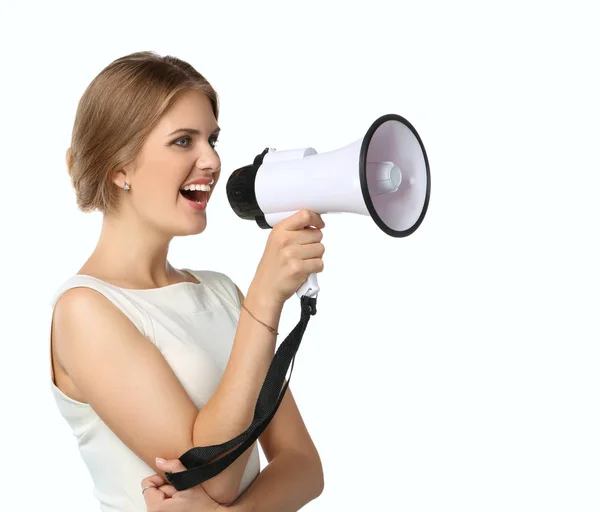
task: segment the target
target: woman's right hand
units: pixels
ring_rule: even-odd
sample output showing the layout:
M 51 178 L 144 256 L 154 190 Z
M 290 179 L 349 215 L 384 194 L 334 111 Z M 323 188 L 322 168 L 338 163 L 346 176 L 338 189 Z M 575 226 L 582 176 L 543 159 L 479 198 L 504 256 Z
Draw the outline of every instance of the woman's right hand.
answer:
M 211 499 L 201 485 L 197 485 L 187 490 L 178 491 L 161 476 L 162 475 L 154 474 L 143 479 L 141 483 L 147 512 L 218 512 L 227 508 Z M 158 466 L 168 472 L 180 472 L 186 469 L 178 459 L 161 462 L 156 461 Z
M 300 287 L 308 278 L 309 274 L 322 272 L 324 267 L 322 258 L 325 249 L 322 243 L 322 230 L 325 225 L 320 215 L 304 208 L 280 222 L 273 227 L 267 241 L 266 247 L 256 272 L 250 288 L 260 290 L 261 297 L 271 299 L 276 305 L 283 305 Z

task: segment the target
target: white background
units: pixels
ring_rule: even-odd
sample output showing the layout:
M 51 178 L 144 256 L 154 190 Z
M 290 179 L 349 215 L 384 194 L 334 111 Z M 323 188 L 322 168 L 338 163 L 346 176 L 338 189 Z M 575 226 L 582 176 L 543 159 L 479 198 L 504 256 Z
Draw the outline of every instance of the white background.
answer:
M 146 49 L 187 59 L 216 87 L 221 99 L 223 177 L 208 211 L 208 228 L 202 235 L 173 241 L 170 259 L 174 265 L 225 271 L 246 291 L 269 233 L 236 217 L 225 199 L 226 177 L 268 146 L 284 149 L 311 146 L 323 153 L 359 139 L 378 116 L 393 112 L 408 118 L 423 139 L 431 165 L 432 187 L 430 207 L 421 229 L 406 239 L 386 237 L 368 217 L 349 215 L 325 216 L 325 270 L 320 276 L 319 311 L 308 326 L 290 384 L 325 465 L 326 489 L 305 511 L 369 510 L 424 511 L 596 511 L 600 509 L 600 356 L 598 242 L 599 206 L 599 36 L 591 2 L 370 2 L 355 2 L 6 2 L 0 3 L 0 163 L 2 170 L 2 310 L 1 399 L 2 510 L 97 511 L 90 479 L 67 425 L 59 415 L 49 391 L 48 358 L 49 299 L 60 283 L 79 268 L 96 244 L 101 217 L 79 213 L 64 163 L 77 103 L 87 84 L 109 61 L 131 52 Z M 280 331 L 288 333 L 300 316 L 295 295 L 286 305 Z

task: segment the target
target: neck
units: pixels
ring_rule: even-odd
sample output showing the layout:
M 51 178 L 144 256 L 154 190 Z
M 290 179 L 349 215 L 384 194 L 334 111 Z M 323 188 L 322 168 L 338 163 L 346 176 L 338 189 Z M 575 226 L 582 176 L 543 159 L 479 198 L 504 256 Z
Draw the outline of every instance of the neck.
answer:
M 95 249 L 85 266 L 92 269 L 97 274 L 105 275 L 113 280 L 134 283 L 141 287 L 161 287 L 172 283 L 177 272 L 168 261 L 168 249 L 172 238 L 142 222 L 137 216 L 125 219 L 115 214 L 104 214 L 101 233 Z

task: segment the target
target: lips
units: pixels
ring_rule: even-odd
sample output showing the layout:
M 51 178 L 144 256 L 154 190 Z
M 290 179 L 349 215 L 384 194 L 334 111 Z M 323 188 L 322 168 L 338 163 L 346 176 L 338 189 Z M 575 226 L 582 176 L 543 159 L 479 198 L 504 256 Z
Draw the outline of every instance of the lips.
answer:
M 185 189 L 181 189 L 180 193 L 183 197 L 191 201 L 195 201 L 197 202 L 205 199 L 208 194 L 208 190 L 195 189 L 191 190 Z
M 193 198 L 187 196 L 180 192 L 180 194 L 186 204 L 197 210 L 202 210 L 206 208 L 208 199 L 208 192 L 204 191 L 193 191 Z
M 203 178 L 199 178 L 184 185 L 180 190 L 181 195 L 186 202 L 188 204 L 196 209 L 205 209 L 211 191 L 211 187 L 214 183 L 214 179 L 207 177 Z

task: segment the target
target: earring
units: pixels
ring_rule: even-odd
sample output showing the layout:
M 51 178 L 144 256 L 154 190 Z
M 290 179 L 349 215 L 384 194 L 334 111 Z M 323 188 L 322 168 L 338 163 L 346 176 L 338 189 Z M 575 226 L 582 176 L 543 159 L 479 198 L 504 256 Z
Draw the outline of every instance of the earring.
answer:
M 125 181 L 124 189 L 125 191 L 129 191 L 130 189 L 130 185 L 126 182 Z

